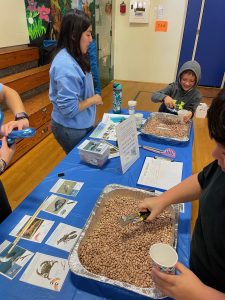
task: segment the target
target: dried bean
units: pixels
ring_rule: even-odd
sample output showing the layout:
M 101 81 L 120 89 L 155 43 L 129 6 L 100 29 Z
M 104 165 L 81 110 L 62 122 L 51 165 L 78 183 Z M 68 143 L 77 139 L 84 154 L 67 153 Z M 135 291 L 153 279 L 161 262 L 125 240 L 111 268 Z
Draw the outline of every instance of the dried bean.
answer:
M 92 230 L 85 237 L 79 247 L 78 253 L 80 261 L 85 268 L 91 272 L 115 280 L 131 284 L 138 287 L 144 287 L 149 288 L 154 286 L 151 277 L 151 271 L 152 265 L 150 257 L 148 253 L 151 245 L 158 242 L 168 243 L 172 244 L 174 240 L 174 221 L 171 213 L 171 209 L 168 209 L 159 215 L 153 222 L 149 223 L 145 222 L 140 224 L 129 224 L 125 226 L 121 226 L 119 222 L 119 217 L 123 215 L 128 215 L 138 211 L 138 204 L 140 200 L 133 197 L 123 196 L 117 196 L 109 198 L 104 204 L 104 208 L 98 220 L 93 227 L 89 226 Z

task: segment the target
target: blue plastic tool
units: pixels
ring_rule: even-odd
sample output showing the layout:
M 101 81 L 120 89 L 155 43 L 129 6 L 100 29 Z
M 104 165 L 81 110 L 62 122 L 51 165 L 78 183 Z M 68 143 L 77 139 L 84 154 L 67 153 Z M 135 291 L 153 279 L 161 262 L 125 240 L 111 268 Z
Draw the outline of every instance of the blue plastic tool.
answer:
M 9 146 L 13 144 L 15 141 L 15 139 L 20 139 L 33 137 L 36 133 L 36 130 L 33 128 L 24 128 L 26 129 L 18 130 L 12 130 L 12 132 L 8 135 L 7 140 L 7 142 Z M 2 111 L 0 111 L 0 127 L 1 127 L 3 122 L 4 116 Z M 2 142 L 0 139 L 0 147 L 2 146 Z

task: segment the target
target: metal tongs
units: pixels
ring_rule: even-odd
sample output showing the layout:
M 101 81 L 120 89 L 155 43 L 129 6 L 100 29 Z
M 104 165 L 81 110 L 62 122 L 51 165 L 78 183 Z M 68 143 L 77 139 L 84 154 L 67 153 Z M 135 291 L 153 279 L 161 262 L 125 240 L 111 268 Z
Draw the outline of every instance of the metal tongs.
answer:
M 137 224 L 137 223 L 145 221 L 150 214 L 151 212 L 148 210 L 143 212 L 139 212 L 129 215 L 125 215 L 121 216 L 119 221 L 122 226 L 129 224 Z

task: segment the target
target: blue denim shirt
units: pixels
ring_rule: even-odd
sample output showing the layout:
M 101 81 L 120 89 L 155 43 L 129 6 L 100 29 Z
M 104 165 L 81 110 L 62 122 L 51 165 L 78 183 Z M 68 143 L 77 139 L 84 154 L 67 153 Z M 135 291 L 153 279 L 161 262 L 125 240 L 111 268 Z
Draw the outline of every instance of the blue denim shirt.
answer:
M 94 126 L 96 110 L 96 105 L 91 106 L 82 111 L 79 110 L 79 102 L 83 101 L 88 98 L 93 96 L 94 94 L 93 78 L 91 73 L 84 73 L 80 66 L 72 56 L 68 53 L 66 49 L 62 49 L 55 57 L 50 68 L 50 81 L 49 96 L 52 103 L 53 104 L 52 119 L 59 124 L 65 127 L 80 129 L 87 128 Z

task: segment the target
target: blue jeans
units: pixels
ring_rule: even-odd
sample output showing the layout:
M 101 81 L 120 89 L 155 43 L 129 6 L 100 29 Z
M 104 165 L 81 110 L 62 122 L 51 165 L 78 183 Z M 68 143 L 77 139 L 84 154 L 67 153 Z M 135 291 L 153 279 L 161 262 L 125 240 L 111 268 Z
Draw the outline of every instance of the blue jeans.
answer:
M 61 146 L 66 153 L 67 154 L 87 135 L 93 128 L 93 126 L 92 126 L 88 128 L 82 129 L 68 128 L 61 125 L 57 123 L 53 120 L 51 120 L 51 126 L 53 134 L 57 141 Z

